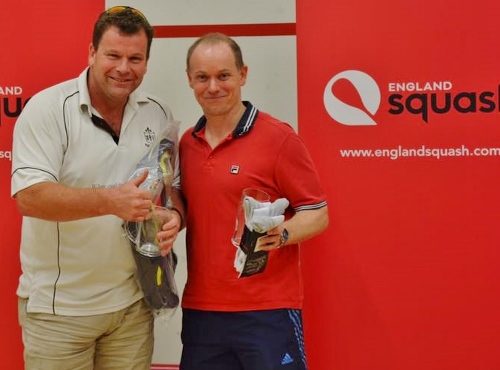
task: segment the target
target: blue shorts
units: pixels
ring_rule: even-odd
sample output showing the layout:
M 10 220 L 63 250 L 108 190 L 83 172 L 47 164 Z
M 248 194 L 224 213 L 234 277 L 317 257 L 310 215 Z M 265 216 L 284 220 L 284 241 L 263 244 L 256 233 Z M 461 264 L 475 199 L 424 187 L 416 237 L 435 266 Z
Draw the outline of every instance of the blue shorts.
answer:
M 219 312 L 184 309 L 183 314 L 182 339 L 183 347 L 180 370 L 307 370 L 305 356 L 301 312 L 300 310 L 279 309 L 273 310 L 238 312 Z

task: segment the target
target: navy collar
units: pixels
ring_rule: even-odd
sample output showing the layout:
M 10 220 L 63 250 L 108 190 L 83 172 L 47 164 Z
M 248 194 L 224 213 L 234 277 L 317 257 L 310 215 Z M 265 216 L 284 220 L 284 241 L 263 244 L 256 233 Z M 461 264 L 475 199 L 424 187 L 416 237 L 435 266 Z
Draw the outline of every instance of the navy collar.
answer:
M 256 120 L 259 111 L 248 101 L 242 101 L 246 108 L 245 111 L 233 132 L 232 133 L 232 137 L 240 137 L 248 133 L 252 128 Z M 205 116 L 202 116 L 198 121 L 194 128 L 193 132 L 193 136 L 205 127 L 207 120 Z
M 92 114 L 91 116 L 91 120 L 95 126 L 105 131 L 111 135 L 115 143 L 118 144 L 119 140 L 119 136 L 116 135 L 114 131 L 111 127 L 105 120 L 101 118 L 96 115 Z

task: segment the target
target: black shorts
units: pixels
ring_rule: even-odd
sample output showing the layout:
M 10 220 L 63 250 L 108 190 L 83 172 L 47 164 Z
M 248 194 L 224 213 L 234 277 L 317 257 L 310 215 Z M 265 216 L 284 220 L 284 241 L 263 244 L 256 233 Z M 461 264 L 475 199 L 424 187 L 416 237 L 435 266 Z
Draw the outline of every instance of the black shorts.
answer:
M 305 357 L 301 311 L 285 309 L 239 312 L 219 312 L 184 309 L 183 314 L 182 340 L 183 347 L 180 370 L 307 370 Z

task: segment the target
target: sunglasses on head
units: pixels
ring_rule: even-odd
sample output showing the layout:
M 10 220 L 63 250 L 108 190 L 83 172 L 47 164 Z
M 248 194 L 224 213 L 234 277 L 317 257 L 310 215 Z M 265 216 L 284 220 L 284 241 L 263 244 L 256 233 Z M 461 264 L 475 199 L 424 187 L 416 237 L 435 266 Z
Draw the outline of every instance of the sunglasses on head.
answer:
M 143 19 L 147 21 L 147 20 L 145 16 L 142 12 L 132 7 L 126 6 L 115 6 L 106 10 L 105 13 L 109 15 L 113 14 L 117 14 L 122 12 L 128 10 L 133 14 L 139 16 Z

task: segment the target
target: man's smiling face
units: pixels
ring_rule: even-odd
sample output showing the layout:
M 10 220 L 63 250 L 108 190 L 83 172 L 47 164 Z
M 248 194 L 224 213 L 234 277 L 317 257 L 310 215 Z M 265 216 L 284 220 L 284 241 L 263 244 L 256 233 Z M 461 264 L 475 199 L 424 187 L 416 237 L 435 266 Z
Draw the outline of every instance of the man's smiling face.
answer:
M 147 36 L 143 30 L 135 34 L 129 35 L 121 33 L 117 27 L 112 26 L 104 32 L 97 48 L 90 44 L 89 53 L 89 64 L 90 68 L 89 87 L 91 91 L 91 96 L 105 99 L 111 101 L 122 101 L 127 99 L 130 94 L 140 85 L 147 70 Z

